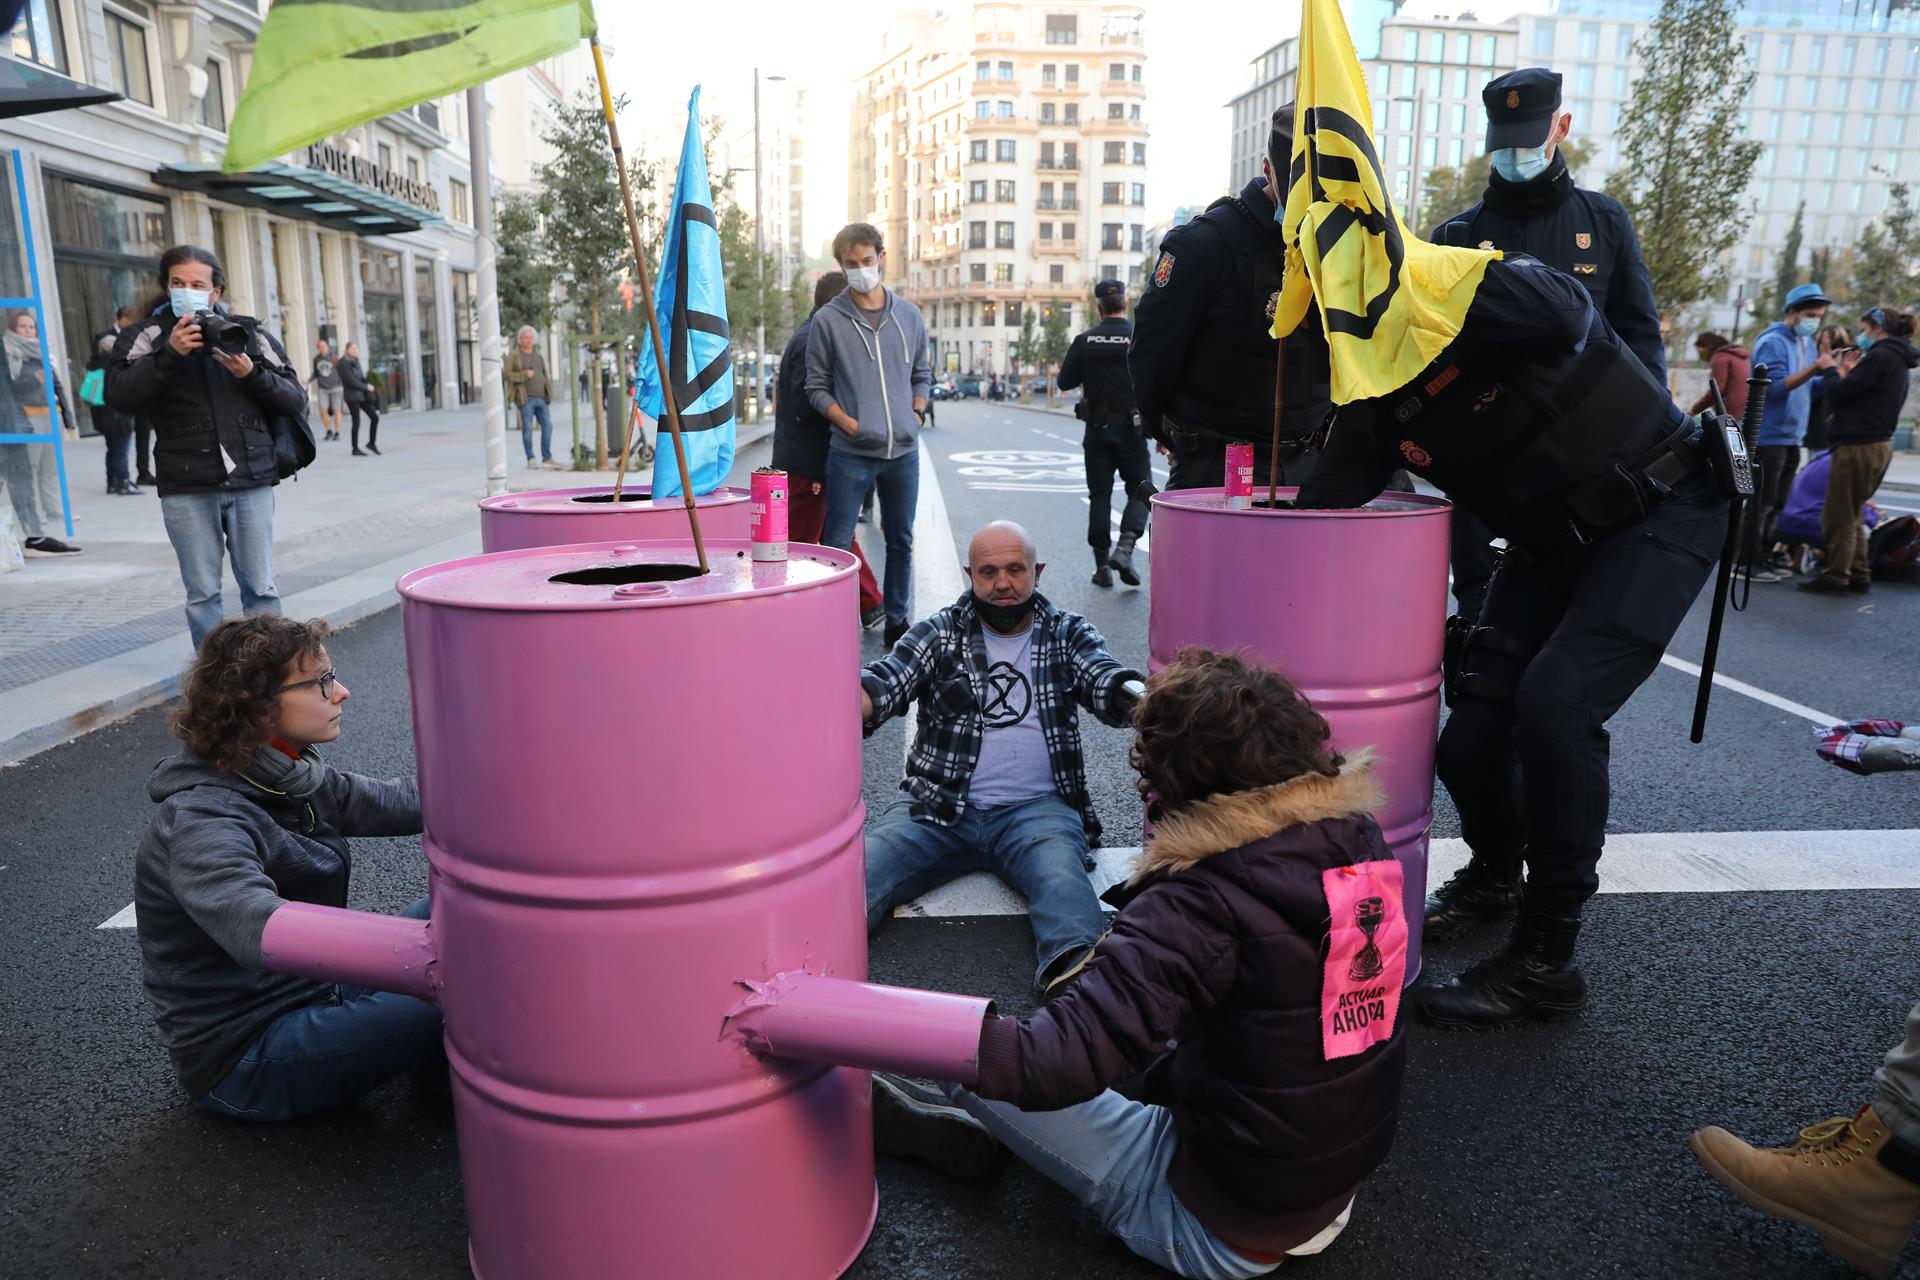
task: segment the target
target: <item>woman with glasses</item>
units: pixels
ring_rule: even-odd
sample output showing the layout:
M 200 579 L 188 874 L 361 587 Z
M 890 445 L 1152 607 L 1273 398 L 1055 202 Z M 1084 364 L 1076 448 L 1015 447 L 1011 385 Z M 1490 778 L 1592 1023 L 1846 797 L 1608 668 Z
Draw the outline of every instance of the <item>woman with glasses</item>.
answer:
M 341 908 L 347 903 L 352 836 L 418 835 L 423 828 L 415 778 L 382 780 L 340 771 L 325 763 L 317 748 L 338 738 L 349 689 L 337 679 L 325 642 L 325 625 L 260 614 L 223 621 L 208 634 L 191 669 L 171 725 L 185 746 L 154 768 L 148 792 L 159 807 L 136 853 L 135 895 L 144 985 L 180 1083 L 197 1105 L 219 1114 L 250 1120 L 286 1120 L 340 1107 L 396 1074 L 424 1068 L 428 1084 L 445 1075 L 439 1010 L 418 998 L 266 972 L 261 943 L 269 917 L 289 900 Z M 423 897 L 402 914 L 425 919 L 428 903 Z

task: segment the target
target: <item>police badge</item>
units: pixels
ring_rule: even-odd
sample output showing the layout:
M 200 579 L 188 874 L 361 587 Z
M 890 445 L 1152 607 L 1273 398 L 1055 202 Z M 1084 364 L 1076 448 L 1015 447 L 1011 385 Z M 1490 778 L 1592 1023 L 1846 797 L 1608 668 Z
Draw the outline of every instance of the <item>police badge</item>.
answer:
M 1579 232 L 1575 234 L 1575 240 L 1577 248 L 1582 249 L 1586 249 L 1591 248 L 1593 238 L 1590 232 Z
M 1154 285 L 1162 288 L 1168 284 L 1175 261 L 1174 255 L 1167 251 L 1163 251 L 1152 277 Z
M 1517 90 L 1509 90 L 1505 100 L 1507 108 L 1512 109 L 1518 108 L 1520 104 L 1520 96 Z

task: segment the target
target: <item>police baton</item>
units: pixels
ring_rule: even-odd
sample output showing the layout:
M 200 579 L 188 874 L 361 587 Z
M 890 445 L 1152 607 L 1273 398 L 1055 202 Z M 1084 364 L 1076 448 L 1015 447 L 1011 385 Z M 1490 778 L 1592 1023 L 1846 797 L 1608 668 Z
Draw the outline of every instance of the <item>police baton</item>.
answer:
M 1725 412 L 1717 383 L 1710 383 L 1718 411 L 1706 430 L 1723 434 L 1721 439 L 1708 438 L 1707 443 L 1723 476 L 1722 487 L 1732 489 L 1728 526 L 1718 566 L 1690 736 L 1692 744 L 1702 743 L 1720 641 L 1745 519 L 1749 513 L 1758 518 L 1752 470 L 1765 396 L 1770 380 L 1766 365 L 1753 366 L 1747 383 L 1748 395 L 1737 441 L 1723 438 L 1732 431 L 1732 420 Z

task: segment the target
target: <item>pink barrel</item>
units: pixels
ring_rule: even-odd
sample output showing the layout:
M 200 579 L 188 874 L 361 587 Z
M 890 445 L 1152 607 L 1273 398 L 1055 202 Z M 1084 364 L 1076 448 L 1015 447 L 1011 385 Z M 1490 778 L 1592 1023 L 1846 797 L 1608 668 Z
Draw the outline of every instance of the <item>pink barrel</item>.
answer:
M 496 495 L 480 501 L 482 548 L 487 552 L 610 541 L 673 540 L 692 537 L 682 497 L 653 500 L 648 485 L 627 485 L 616 504 L 611 486 L 547 490 Z M 704 539 L 749 538 L 751 522 L 749 491 L 738 487 L 722 487 L 694 499 Z
M 858 670 L 854 560 L 847 552 L 800 546 L 788 561 L 753 563 L 745 539 L 709 540 L 712 574 L 692 578 L 692 542 L 607 543 L 489 554 L 422 569 L 400 579 L 438 962 L 475 1274 L 485 1280 L 582 1280 L 645 1275 L 687 1280 L 829 1280 L 851 1265 L 877 1213 L 867 1073 L 850 1068 L 758 1058 L 726 1024 L 752 989 L 789 970 L 861 981 L 866 975 Z
M 1245 651 L 1286 673 L 1330 723 L 1338 750 L 1374 746 L 1388 803 L 1379 817 L 1384 835 L 1404 866 L 1411 953 L 1406 982 L 1416 979 L 1433 793 L 1433 762 L 1441 697 L 1441 655 L 1447 591 L 1449 504 L 1440 498 L 1390 492 L 1359 510 L 1309 511 L 1228 508 L 1222 488 L 1158 493 L 1153 502 L 1149 635 L 1151 669 L 1160 670 L 1185 645 Z

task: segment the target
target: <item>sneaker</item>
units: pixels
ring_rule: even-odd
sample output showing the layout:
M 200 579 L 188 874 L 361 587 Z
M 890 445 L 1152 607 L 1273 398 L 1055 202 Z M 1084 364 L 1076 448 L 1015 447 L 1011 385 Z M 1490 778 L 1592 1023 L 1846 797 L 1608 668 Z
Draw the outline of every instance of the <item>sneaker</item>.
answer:
M 157 479 L 153 476 L 145 472 L 140 472 L 135 479 L 135 483 L 140 486 L 151 487 L 157 487 Z
M 542 463 L 542 469 L 552 471 L 559 471 L 565 469 L 562 464 L 553 459 L 549 458 Z
M 1794 566 L 1793 559 L 1784 551 L 1776 551 L 1765 563 L 1765 567 L 1790 575 L 1794 572 Z
M 879 627 L 885 620 L 884 608 L 878 607 L 863 612 L 860 618 L 861 628 L 865 631 L 871 631 Z
M 937 1170 L 957 1178 L 978 1179 L 991 1172 L 1001 1146 L 977 1119 L 938 1093 L 889 1074 L 875 1072 L 871 1078 L 875 1151 L 879 1154 L 920 1160 Z
M 376 447 L 378 446 L 369 441 L 366 447 L 369 452 L 377 456 L 382 452 Z
M 1920 1151 L 1893 1137 L 1869 1104 L 1850 1119 L 1838 1116 L 1803 1129 L 1793 1147 L 1756 1149 L 1715 1125 L 1693 1133 L 1689 1147 L 1709 1174 L 1748 1205 L 1769 1216 L 1798 1223 L 1819 1233 L 1828 1251 L 1861 1273 L 1880 1278 L 1891 1277 L 1920 1213 L 1920 1184 L 1911 1179 L 1920 1164 Z
M 24 540 L 24 555 L 35 556 L 49 557 L 82 553 L 82 548 L 64 542 L 49 536 L 29 537 Z
M 1793 575 L 1778 569 L 1770 567 L 1753 570 L 1750 576 L 1750 581 L 1756 583 L 1775 583 L 1789 579 Z
M 353 456 L 368 456 L 364 450 L 355 447 L 351 452 Z

